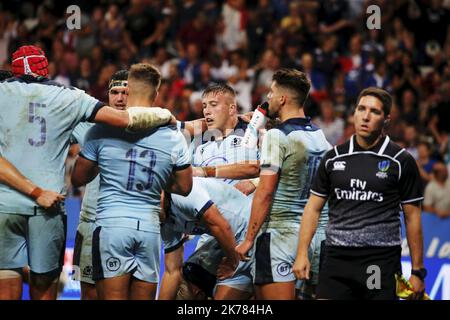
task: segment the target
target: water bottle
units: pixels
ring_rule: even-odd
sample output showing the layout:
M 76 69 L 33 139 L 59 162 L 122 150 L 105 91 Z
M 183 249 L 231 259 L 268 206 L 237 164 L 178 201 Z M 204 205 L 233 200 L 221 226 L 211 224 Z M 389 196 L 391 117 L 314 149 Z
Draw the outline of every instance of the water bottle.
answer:
M 248 148 L 256 148 L 258 143 L 258 132 L 260 129 L 265 127 L 267 120 L 267 115 L 269 106 L 268 102 L 264 102 L 264 103 L 257 107 L 253 114 L 251 120 L 247 126 L 244 136 L 243 141 L 243 145 Z

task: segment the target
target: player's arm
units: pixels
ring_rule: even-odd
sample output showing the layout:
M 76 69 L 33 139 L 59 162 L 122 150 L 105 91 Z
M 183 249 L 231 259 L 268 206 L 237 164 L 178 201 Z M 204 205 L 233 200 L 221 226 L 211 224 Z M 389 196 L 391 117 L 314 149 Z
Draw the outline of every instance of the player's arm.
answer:
M 207 177 L 223 178 L 232 179 L 248 179 L 255 178 L 259 176 L 259 160 L 254 160 L 252 161 L 245 161 L 233 164 L 228 164 L 215 166 L 197 167 L 194 168 L 194 176 Z
M 420 203 L 414 203 L 402 204 L 405 219 L 406 235 L 411 258 L 412 269 L 416 270 L 424 268 L 423 255 L 423 237 L 421 221 L 421 208 Z M 421 279 L 414 275 L 412 275 L 409 280 L 413 287 L 414 292 L 419 293 L 425 291 L 425 284 Z
M 211 233 L 217 240 L 224 251 L 226 255 L 226 259 L 219 268 L 217 275 L 219 279 L 223 279 L 231 276 L 234 272 L 238 264 L 239 260 L 237 255 L 235 251 L 236 243 L 234 235 L 231 227 L 226 219 L 221 215 L 219 211 L 215 205 L 211 205 L 205 212 L 200 219 L 207 223 Z
M 295 262 L 293 267 L 293 271 L 298 279 L 309 279 L 309 274 L 310 266 L 308 256 L 308 249 L 317 228 L 319 218 L 322 210 L 326 202 L 326 198 L 311 194 L 305 207 L 299 233 L 299 242 Z
M 5 184 L 18 191 L 26 195 L 35 200 L 38 205 L 46 209 L 51 207 L 60 201 L 64 201 L 64 196 L 56 192 L 49 190 L 44 190 L 40 188 L 20 173 L 18 169 L 8 161 L 4 158 L 0 156 L 0 183 Z
M 181 246 L 174 250 L 169 252 L 165 252 L 164 257 L 165 268 L 161 282 L 160 290 L 158 300 L 175 300 L 178 289 L 182 279 L 182 270 L 183 262 L 184 248 L 182 244 Z
M 98 167 L 97 162 L 89 160 L 81 155 L 77 158 L 71 177 L 71 183 L 76 187 L 85 185 L 90 182 L 98 175 L 99 171 Z
M 185 168 L 177 169 L 173 172 L 172 177 L 166 188 L 167 192 L 179 194 L 183 196 L 187 196 L 191 192 L 193 180 L 192 177 L 192 166 L 188 164 Z
M 166 109 L 155 107 L 150 108 L 142 107 L 130 107 L 126 110 L 117 110 L 108 106 L 103 106 L 97 111 L 93 120 L 94 122 L 106 124 L 121 128 L 125 128 L 132 131 L 136 131 L 148 129 L 163 125 L 170 123 L 168 122 L 175 124 L 176 122 L 170 111 Z
M 250 220 L 249 219 L 248 229 L 244 241 L 237 246 L 236 250 L 241 260 L 248 260 L 247 253 L 253 246 L 253 243 L 260 229 L 270 210 L 274 194 L 276 190 L 279 178 L 279 173 L 269 169 L 263 169 L 261 171 L 259 183 L 254 196 L 252 204 Z
M 190 137 L 193 137 L 201 134 L 207 130 L 207 127 L 205 118 L 204 118 L 199 119 L 190 121 L 180 122 L 180 129 L 183 130 L 187 131 L 189 133 Z

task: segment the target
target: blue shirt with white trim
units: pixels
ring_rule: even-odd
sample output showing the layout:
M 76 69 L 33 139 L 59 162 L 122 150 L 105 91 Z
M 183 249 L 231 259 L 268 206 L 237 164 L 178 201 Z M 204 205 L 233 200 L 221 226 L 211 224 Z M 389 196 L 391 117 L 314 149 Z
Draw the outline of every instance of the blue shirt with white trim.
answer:
M 250 213 L 251 203 L 251 199 L 247 197 L 235 188 L 224 182 L 217 179 L 213 179 L 194 177 L 192 190 L 190 194 L 185 197 L 174 194 L 171 195 L 170 206 L 165 220 L 162 226 L 161 232 L 166 252 L 176 249 L 180 245 L 184 238 L 184 234 L 198 235 L 211 233 L 208 227 L 201 219 L 202 215 L 213 205 L 215 205 L 224 218 L 228 221 L 237 239 L 244 237 Z
M 100 187 L 96 215 L 96 225 L 121 225 L 125 227 L 130 226 L 133 222 L 140 221 L 139 225 L 144 231 L 144 222 L 152 232 L 159 232 L 160 195 L 174 170 L 181 170 L 190 166 L 190 159 L 187 149 L 187 144 L 182 134 L 173 126 L 162 127 L 137 134 L 133 134 L 104 125 L 97 124 L 89 131 L 80 156 L 97 163 L 100 171 Z M 124 218 L 129 220 L 116 220 L 112 218 Z
M 70 144 L 69 139 L 72 131 L 80 122 L 93 120 L 98 110 L 104 105 L 81 90 L 71 87 L 66 87 L 56 82 L 40 77 L 25 76 L 16 78 L 10 78 L 0 83 L 0 147 L 3 151 L 3 156 L 7 159 L 25 176 L 43 189 L 47 189 L 65 194 L 64 182 L 65 162 Z M 0 183 L 0 213 L 20 214 L 24 215 L 45 214 L 46 211 L 37 206 L 33 200 L 5 185 Z
M 266 226 L 280 229 L 289 228 L 295 224 L 300 223 L 304 208 L 309 197 L 311 184 L 317 170 L 319 164 L 322 158 L 331 147 L 320 128 L 311 123 L 310 118 L 291 118 L 267 132 L 263 140 L 261 151 L 261 170 L 266 169 L 271 170 L 280 174 L 278 185 L 273 198 L 273 202 L 269 213 L 265 222 Z M 320 222 L 319 227 L 325 225 L 327 221 L 327 207 L 325 207 L 320 217 Z

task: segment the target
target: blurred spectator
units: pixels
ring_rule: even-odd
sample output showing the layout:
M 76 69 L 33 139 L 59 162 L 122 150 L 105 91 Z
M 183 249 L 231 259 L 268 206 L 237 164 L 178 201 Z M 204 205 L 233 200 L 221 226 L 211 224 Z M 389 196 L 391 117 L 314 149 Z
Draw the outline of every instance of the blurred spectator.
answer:
M 187 47 L 186 52 L 186 56 L 180 59 L 178 66 L 180 74 L 184 80 L 186 84 L 192 84 L 199 79 L 200 75 L 200 64 L 199 53 L 197 45 L 193 43 L 189 43 Z
M 435 214 L 441 218 L 446 218 L 450 217 L 450 180 L 448 177 L 448 169 L 443 162 L 439 161 L 434 164 L 433 169 L 433 178 L 430 183 L 426 186 L 424 198 L 423 209 L 428 212 Z
M 314 119 L 315 124 L 317 124 L 323 131 L 328 141 L 332 146 L 337 145 L 342 138 L 344 134 L 344 123 L 343 119 L 336 117 L 332 101 L 327 99 L 320 102 L 320 117 Z
M 324 74 L 315 68 L 312 54 L 308 53 L 303 53 L 301 60 L 303 70 L 308 76 L 311 81 L 311 88 L 309 93 L 316 103 L 318 103 L 322 100 L 327 97 L 326 86 L 326 80 Z
M 403 140 L 404 133 L 406 124 L 404 120 L 401 117 L 401 113 L 397 105 L 394 103 L 391 108 L 389 125 L 387 125 L 386 132 L 393 141 L 398 142 Z
M 430 157 L 442 157 L 450 166 L 450 59 L 449 6 L 447 0 L 325 0 L 133 0 L 127 1 L 121 0 L 77 3 L 81 8 L 81 30 L 68 30 L 64 22 L 67 17 L 65 2 L 52 0 L 42 2 L 13 0 L 0 2 L 0 68 L 10 69 L 8 57 L 22 44 L 35 44 L 43 47 L 49 57 L 49 77 L 67 85 L 73 85 L 89 92 L 101 100 L 106 100 L 106 84 L 112 70 L 129 68 L 132 63 L 143 61 L 152 63 L 161 71 L 163 79 L 157 103 L 169 108 L 184 120 L 202 116 L 198 95 L 208 83 L 215 81 L 226 82 L 236 90 L 238 105 L 242 112 L 249 110 L 266 99 L 274 70 L 283 67 L 303 68 L 312 79 L 311 99 L 307 99 L 305 107 L 308 116 L 326 117 L 329 123 L 344 122 L 342 133 L 330 134 L 329 140 L 340 144 L 350 137 L 354 130 L 351 113 L 358 93 L 366 86 L 379 86 L 391 91 L 394 101 L 390 123 L 385 132 L 395 141 L 403 145 L 418 159 L 426 159 L 422 156 L 423 146 L 417 144 L 426 135 L 431 135 L 431 140 L 425 140 L 439 153 Z M 381 8 L 381 30 L 366 29 L 366 7 L 373 4 Z M 326 99 L 332 99 L 333 116 L 328 117 L 320 112 L 321 100 L 324 114 L 330 102 Z
M 246 43 L 247 39 L 246 30 L 247 14 L 245 10 L 245 0 L 227 0 L 223 5 L 222 12 L 224 27 L 222 37 L 222 41 L 224 44 L 224 48 L 228 51 L 232 51 L 241 48 L 243 48 Z
M 269 92 L 270 86 L 272 82 L 272 77 L 276 70 L 279 68 L 280 64 L 279 58 L 275 55 L 274 51 L 268 48 L 263 54 L 259 63 L 255 67 L 255 86 L 254 95 L 252 99 L 254 105 L 258 104 L 259 102 L 267 99 L 267 93 Z
M 422 178 L 423 186 L 427 186 L 425 185 L 432 180 L 432 173 L 433 167 L 437 160 L 431 157 L 432 152 L 431 147 L 427 142 L 421 141 L 417 146 L 418 157 L 417 162 L 421 178 Z
M 117 5 L 113 4 L 109 6 L 108 10 L 105 15 L 105 19 L 101 27 L 100 38 L 103 49 L 107 60 L 114 61 L 118 56 L 119 49 L 123 47 L 135 54 L 137 53 L 137 48 L 132 42 L 129 36 L 128 32 L 125 31 L 125 22 L 123 18 L 119 13 L 119 8 Z
M 186 50 L 188 45 L 192 43 L 196 45 L 199 50 L 199 57 L 204 59 L 208 57 L 209 52 L 210 48 L 214 43 L 214 32 L 212 26 L 210 26 L 203 12 L 198 12 L 193 20 L 184 25 L 180 30 L 177 37 L 180 44 L 177 46 L 179 50 Z

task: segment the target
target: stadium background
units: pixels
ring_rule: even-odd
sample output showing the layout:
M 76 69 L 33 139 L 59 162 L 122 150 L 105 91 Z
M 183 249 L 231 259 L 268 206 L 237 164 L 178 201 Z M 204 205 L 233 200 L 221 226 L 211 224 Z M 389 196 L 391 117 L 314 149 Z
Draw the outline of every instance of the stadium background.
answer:
M 202 117 L 201 91 L 212 81 L 229 83 L 237 91 L 240 111 L 248 111 L 265 99 L 273 72 L 280 67 L 295 67 L 308 73 L 313 84 L 306 112 L 323 128 L 331 144 L 343 143 L 353 132 L 351 113 L 358 92 L 364 87 L 375 85 L 390 91 L 394 98 L 391 123 L 387 132 L 393 140 L 402 145 L 415 157 L 421 170 L 424 187 L 432 179 L 431 170 L 433 164 L 438 158 L 450 164 L 449 132 L 450 64 L 449 0 L 323 0 L 290 1 L 286 0 L 180 0 L 54 1 L 29 1 L 9 0 L 0 3 L 0 68 L 10 70 L 10 54 L 22 44 L 36 44 L 45 49 L 49 59 L 50 77 L 64 84 L 78 87 L 107 102 L 107 82 L 116 70 L 127 68 L 133 63 L 143 61 L 153 63 L 161 70 L 163 81 L 156 105 L 167 107 L 182 121 Z M 450 219 L 427 213 L 423 215 L 425 243 L 425 264 L 429 271 L 427 290 L 434 299 L 450 299 Z M 83 189 L 71 188 L 69 179 L 67 204 L 69 223 L 65 271 L 70 272 L 73 243 Z M 368 30 L 366 8 L 373 4 L 379 6 L 381 13 L 381 29 Z M 65 9 L 74 3 L 80 8 L 81 29 L 69 30 L 66 23 L 71 16 Z M 77 283 L 69 281 L 62 298 L 79 298 Z M 71 171 L 77 150 L 73 148 L 67 160 L 67 177 Z M 404 249 L 404 270 L 409 273 L 407 253 Z

